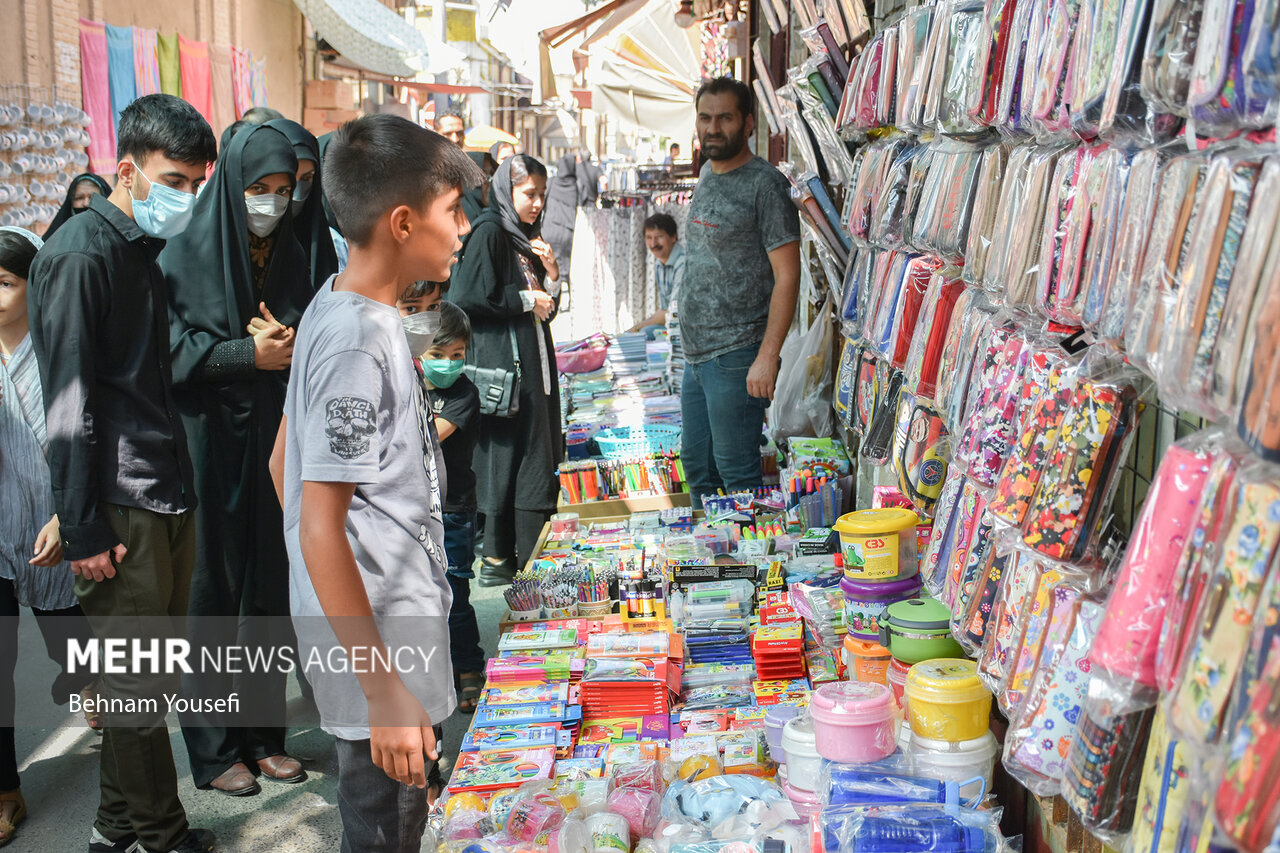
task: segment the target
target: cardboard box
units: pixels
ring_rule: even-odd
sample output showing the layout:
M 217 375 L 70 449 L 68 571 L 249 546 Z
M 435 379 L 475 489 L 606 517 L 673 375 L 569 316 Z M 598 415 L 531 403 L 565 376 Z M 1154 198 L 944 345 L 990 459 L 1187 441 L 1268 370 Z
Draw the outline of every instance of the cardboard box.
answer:
M 686 493 L 672 493 L 651 497 L 606 500 L 577 504 L 560 503 L 556 509 L 560 512 L 578 513 L 580 519 L 593 521 L 613 517 L 625 518 L 636 512 L 658 510 L 676 507 L 691 507 L 691 495 Z

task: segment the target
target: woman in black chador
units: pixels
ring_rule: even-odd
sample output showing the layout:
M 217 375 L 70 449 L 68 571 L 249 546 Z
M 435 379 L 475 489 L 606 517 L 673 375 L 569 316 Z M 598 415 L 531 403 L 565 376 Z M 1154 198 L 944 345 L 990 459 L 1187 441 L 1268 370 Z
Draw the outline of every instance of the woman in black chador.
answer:
M 197 545 L 187 628 L 195 656 L 205 647 L 286 646 L 293 640 L 289 622 L 288 567 L 281 511 L 268 470 L 268 461 L 281 418 L 295 329 L 314 291 L 306 257 L 294 234 L 291 207 L 298 164 L 290 138 L 270 126 L 250 126 L 235 134 L 197 201 L 191 225 L 168 243 L 159 260 L 170 290 L 171 348 L 175 398 L 184 423 L 195 474 Z M 199 672 L 184 681 L 183 690 L 201 700 L 239 694 L 240 716 L 209 714 L 182 717 L 195 784 L 240 797 L 260 791 L 255 774 L 286 783 L 306 779 L 300 763 L 284 754 L 284 675 L 274 665 L 268 673 L 240 674 Z
M 478 510 L 484 517 L 484 555 L 479 582 L 483 587 L 511 583 L 517 566 L 528 561 L 541 529 L 555 509 L 559 486 L 555 471 L 561 457 L 561 418 L 557 368 L 549 323 L 559 308 L 560 270 L 554 252 L 540 236 L 548 173 L 539 160 L 518 153 L 505 161 L 492 178 L 489 205 L 473 224 L 453 273 L 448 298 L 467 313 L 473 327 L 468 360 L 483 368 L 515 369 L 518 354 L 521 373 L 518 414 L 512 418 L 482 415 L 473 462 L 477 483 Z
M 314 290 L 319 290 L 338 270 L 338 261 L 326 213 L 322 206 L 323 196 L 321 189 L 322 162 L 317 138 L 297 122 L 287 119 L 276 119 L 266 124 L 284 133 L 289 138 L 299 163 L 292 203 L 293 230 L 308 259 Z

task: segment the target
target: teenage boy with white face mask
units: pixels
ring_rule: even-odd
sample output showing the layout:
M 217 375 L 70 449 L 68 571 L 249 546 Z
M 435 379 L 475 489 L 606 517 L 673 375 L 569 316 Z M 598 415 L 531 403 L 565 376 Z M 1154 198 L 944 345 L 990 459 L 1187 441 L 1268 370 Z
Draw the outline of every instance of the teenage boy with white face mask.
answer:
M 97 636 L 141 640 L 170 633 L 187 610 L 194 552 L 193 483 L 184 430 L 174 402 L 169 344 L 168 291 L 156 259 L 166 240 L 180 234 L 190 221 L 196 192 L 216 151 L 213 132 L 194 107 L 177 97 L 158 94 L 137 99 L 122 112 L 118 130 L 118 184 L 109 197 L 93 197 L 88 211 L 65 224 L 32 263 L 28 298 L 31 336 L 45 392 L 51 478 L 65 555 L 77 577 L 74 591 Z M 159 714 L 108 715 L 101 759 L 101 800 L 89 843 L 91 853 L 132 850 L 193 852 L 213 849 L 212 832 L 191 829 L 177 793 L 177 780 L 161 698 Z M 154 698 L 177 690 L 177 675 L 105 674 L 104 685 L 108 698 Z

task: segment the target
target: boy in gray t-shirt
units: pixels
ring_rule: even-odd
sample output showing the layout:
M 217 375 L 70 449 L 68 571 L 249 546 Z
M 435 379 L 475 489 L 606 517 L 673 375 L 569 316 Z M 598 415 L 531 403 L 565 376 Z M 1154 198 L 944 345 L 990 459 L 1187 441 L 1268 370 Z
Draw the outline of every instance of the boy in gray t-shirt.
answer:
M 314 690 L 324 729 L 338 737 L 338 805 L 344 828 L 342 851 L 418 851 L 429 805 L 440 792 L 427 784 L 439 756 L 439 723 L 455 709 L 446 623 L 451 599 L 443 548 L 442 503 L 434 432 L 427 423 L 407 337 L 411 333 L 419 345 L 430 330 L 417 323 L 407 330 L 394 304 L 417 279 L 446 280 L 466 227 L 460 204 L 462 189 L 479 181 L 479 172 L 466 155 L 442 137 L 396 116 L 376 115 L 350 122 L 335 133 L 326 155 L 322 186 L 349 242 L 349 265 L 320 289 L 299 325 L 283 419 L 270 467 L 283 503 L 291 573 L 291 608 L 299 642 L 300 665 Z

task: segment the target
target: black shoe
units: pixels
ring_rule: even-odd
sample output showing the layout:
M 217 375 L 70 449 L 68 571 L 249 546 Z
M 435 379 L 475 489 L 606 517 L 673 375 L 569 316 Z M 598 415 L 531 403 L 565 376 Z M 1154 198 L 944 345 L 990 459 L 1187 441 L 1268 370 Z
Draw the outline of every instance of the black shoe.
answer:
M 493 587 L 510 585 L 514 582 L 516 571 L 513 560 L 507 559 L 497 563 L 487 560 L 482 560 L 477 584 L 482 587 Z
M 215 850 L 216 838 L 213 832 L 202 828 L 190 830 L 186 836 L 177 843 L 168 853 L 211 853 Z
M 142 849 L 136 834 L 131 833 L 114 842 L 107 839 L 94 827 L 91 831 L 91 836 L 88 848 L 89 853 L 141 853 Z

